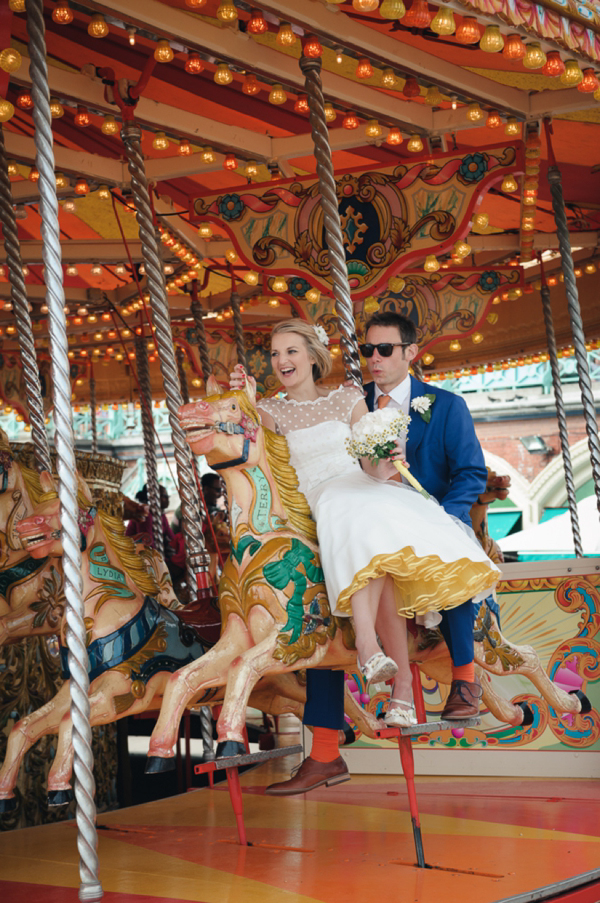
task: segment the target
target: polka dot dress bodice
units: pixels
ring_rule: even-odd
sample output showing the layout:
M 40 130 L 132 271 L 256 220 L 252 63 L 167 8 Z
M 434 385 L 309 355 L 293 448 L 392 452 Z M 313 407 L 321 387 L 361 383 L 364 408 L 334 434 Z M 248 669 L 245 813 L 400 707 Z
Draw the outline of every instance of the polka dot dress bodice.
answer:
M 312 489 L 334 478 L 360 470 L 360 465 L 347 453 L 345 440 L 350 437 L 350 422 L 352 411 L 358 402 L 365 399 L 358 389 L 342 387 L 312 401 L 298 402 L 290 400 L 274 398 L 261 401 L 257 408 L 270 414 L 276 424 L 278 431 L 286 437 L 290 451 L 290 460 L 297 473 L 301 491 L 307 496 Z

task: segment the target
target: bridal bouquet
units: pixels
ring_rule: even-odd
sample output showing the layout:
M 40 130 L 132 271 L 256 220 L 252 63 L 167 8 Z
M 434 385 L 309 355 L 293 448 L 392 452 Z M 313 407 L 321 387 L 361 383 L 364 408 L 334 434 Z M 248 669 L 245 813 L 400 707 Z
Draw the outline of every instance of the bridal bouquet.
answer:
M 398 409 L 383 408 L 364 415 L 351 429 L 351 438 L 346 440 L 347 451 L 354 458 L 367 458 L 373 465 L 381 460 L 389 458 L 396 450 L 395 442 L 400 434 L 407 431 L 411 420 L 410 416 Z M 394 465 L 398 471 L 405 479 L 427 499 L 430 495 L 413 476 L 402 462 L 394 460 Z

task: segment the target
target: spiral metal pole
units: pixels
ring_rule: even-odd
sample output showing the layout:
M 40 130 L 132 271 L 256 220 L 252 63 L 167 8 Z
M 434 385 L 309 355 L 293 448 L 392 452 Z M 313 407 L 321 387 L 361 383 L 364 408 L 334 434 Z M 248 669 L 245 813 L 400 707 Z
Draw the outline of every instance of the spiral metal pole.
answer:
M 244 331 L 242 321 L 240 299 L 239 294 L 233 290 L 230 297 L 230 301 L 233 314 L 234 333 L 238 362 L 247 370 L 247 362 L 245 346 Z
M 103 892 L 98 876 L 96 816 L 90 721 L 88 659 L 82 595 L 83 585 L 81 570 L 80 534 L 78 523 L 77 482 L 72 417 L 70 376 L 61 253 L 47 66 L 43 0 L 26 0 L 27 21 L 35 130 L 36 164 L 40 174 L 39 183 L 43 247 L 49 314 L 49 331 L 51 344 L 56 448 L 65 584 L 68 661 L 70 672 L 71 714 L 73 734 L 77 834 L 80 880 L 79 898 L 83 901 L 100 900 Z
M 194 318 L 197 340 L 204 380 L 207 381 L 212 372 L 212 367 L 210 362 L 206 332 L 202 315 L 202 307 L 198 299 L 197 286 L 197 280 L 193 280 L 192 285 L 192 293 L 191 312 Z
M 362 388 L 362 377 L 351 295 L 347 272 L 346 260 L 331 152 L 329 141 L 320 74 L 322 60 L 300 56 L 300 67 L 305 77 L 305 89 L 308 99 L 309 115 L 322 203 L 330 269 L 333 282 L 333 289 L 344 363 L 347 378 Z
M 213 761 L 216 757 L 214 747 L 213 732 L 212 711 L 209 706 L 202 706 L 199 711 L 201 733 L 201 737 L 203 745 L 203 761 Z
M 178 373 L 181 389 L 182 398 L 184 404 L 190 404 L 190 396 L 188 383 L 184 367 L 185 354 L 183 350 L 180 346 L 176 346 L 176 357 Z
M 559 168 L 555 165 L 551 165 L 548 170 L 548 178 L 562 261 L 562 266 L 570 320 L 585 422 L 598 510 L 600 511 L 600 441 L 583 327 L 582 319 L 570 242 L 562 188 L 562 178 Z
M 178 417 L 178 411 L 182 404 L 181 389 L 179 385 L 165 281 L 157 236 L 154 225 L 150 198 L 141 147 L 141 131 L 135 123 L 129 121 L 122 127 L 121 135 L 125 148 L 133 193 L 145 267 L 161 370 L 164 384 L 177 468 L 182 510 L 182 526 L 186 544 L 187 560 L 187 582 L 191 601 L 197 597 L 199 576 L 206 573 L 208 557 L 205 550 L 201 528 L 201 517 L 197 489 L 194 479 L 191 453 Z
M 156 450 L 152 417 L 152 397 L 146 344 L 143 336 L 136 336 L 135 343 L 137 374 L 142 394 L 141 417 L 145 456 L 146 472 L 146 480 L 150 510 L 152 517 L 152 531 L 154 548 L 164 557 L 164 539 L 162 527 L 162 514 L 158 476 Z
M 45 416 L 31 320 L 24 278 L 22 271 L 22 261 L 10 181 L 8 173 L 3 128 L 0 126 L 0 219 L 7 258 L 8 276 L 11 286 L 11 298 L 17 326 L 17 333 L 23 370 L 26 396 L 31 426 L 35 461 L 38 471 L 52 471 L 49 447 L 45 426 Z
M 550 296 L 550 291 L 547 285 L 543 285 L 541 291 L 544 318 L 552 376 L 559 433 L 560 438 L 567 495 L 575 551 L 576 557 L 583 557 L 583 551 L 577 505 L 565 409 L 560 378 L 558 358 Z
M 91 450 L 93 454 L 98 454 L 97 417 L 96 390 L 96 382 L 93 376 L 89 379 L 90 399 L 91 421 Z

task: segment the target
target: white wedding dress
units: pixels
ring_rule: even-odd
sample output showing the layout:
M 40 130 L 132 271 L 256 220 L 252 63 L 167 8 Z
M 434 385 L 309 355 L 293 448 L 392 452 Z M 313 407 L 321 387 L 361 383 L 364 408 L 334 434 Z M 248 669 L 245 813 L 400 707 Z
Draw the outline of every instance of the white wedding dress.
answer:
M 286 437 L 293 466 L 316 523 L 321 558 L 330 605 L 336 615 L 351 616 L 350 597 L 370 580 L 388 574 L 394 578 L 398 611 L 407 616 L 419 615 L 456 606 L 473 597 L 485 597 L 492 589 L 501 574 L 466 527 L 451 516 L 433 499 L 427 500 L 418 492 L 403 483 L 378 480 L 366 474 L 346 449 L 352 411 L 363 396 L 357 389 L 341 387 L 313 401 L 299 402 L 287 399 L 273 398 L 260 401 L 257 407 L 271 415 L 279 432 Z

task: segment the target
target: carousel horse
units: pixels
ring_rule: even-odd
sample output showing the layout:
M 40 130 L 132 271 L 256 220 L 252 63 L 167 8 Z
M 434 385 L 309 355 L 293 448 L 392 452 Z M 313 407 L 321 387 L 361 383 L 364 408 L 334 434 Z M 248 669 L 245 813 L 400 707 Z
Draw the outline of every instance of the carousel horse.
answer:
M 93 727 L 159 706 L 164 689 L 172 672 L 206 653 L 205 647 L 195 631 L 175 612 L 166 609 L 158 603 L 156 582 L 146 569 L 121 520 L 95 507 L 88 485 L 79 477 L 78 485 L 79 525 L 81 538 L 84 616 L 87 633 L 90 687 L 90 722 Z M 0 772 L 0 814 L 17 806 L 14 791 L 23 756 L 40 737 L 49 733 L 58 733 L 57 751 L 48 779 L 48 797 L 50 805 L 61 805 L 71 798 L 70 782 L 73 751 L 71 737 L 69 674 L 68 656 L 65 644 L 66 620 L 63 616 L 60 624 L 61 656 L 65 681 L 55 697 L 41 708 L 17 722 L 9 735 L 5 760 Z M 62 553 L 59 501 L 51 474 L 42 473 L 39 478 L 43 492 L 32 515 L 21 519 L 16 529 L 27 552 L 36 562 L 55 561 Z M 294 675 L 283 675 L 276 680 L 264 680 L 252 695 L 251 704 L 269 714 L 293 713 L 301 718 L 306 690 Z M 202 705 L 219 703 L 223 697 L 216 689 L 196 695 L 195 702 Z M 365 716 L 353 700 L 348 712 L 366 727 Z
M 225 478 L 231 513 L 231 550 L 220 584 L 221 638 L 208 653 L 170 676 L 149 748 L 149 770 L 161 770 L 160 760 L 172 759 L 181 715 L 207 689 L 225 685 L 225 699 L 217 725 L 220 755 L 231 755 L 242 751 L 244 715 L 250 693 L 260 677 L 311 667 L 331 667 L 357 670 L 352 626 L 349 619 L 332 617 L 325 591 L 316 542 L 316 530 L 306 501 L 299 491 L 285 439 L 261 427 L 252 387 L 222 393 L 214 380 L 207 385 L 213 394 L 201 401 L 181 407 L 179 416 L 193 453 L 206 456 L 206 461 Z M 562 712 L 579 713 L 587 702 L 558 688 L 546 675 L 532 646 L 514 646 L 501 635 L 493 605 L 484 602 L 479 612 L 475 630 L 476 665 L 491 674 L 524 673 L 554 708 Z M 439 631 L 418 631 L 412 642 L 412 656 L 424 672 L 444 682 L 451 683 L 451 659 Z M 490 681 L 483 679 L 484 701 L 494 716 L 513 725 L 528 725 L 533 715 L 526 705 L 514 705 L 493 692 Z M 375 724 L 368 720 L 363 731 L 372 737 Z

